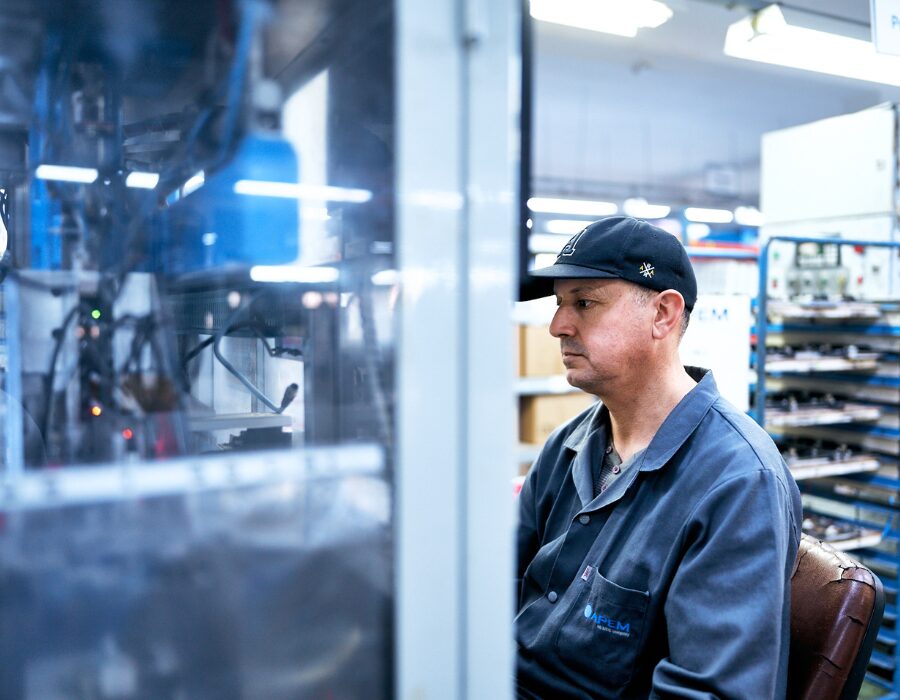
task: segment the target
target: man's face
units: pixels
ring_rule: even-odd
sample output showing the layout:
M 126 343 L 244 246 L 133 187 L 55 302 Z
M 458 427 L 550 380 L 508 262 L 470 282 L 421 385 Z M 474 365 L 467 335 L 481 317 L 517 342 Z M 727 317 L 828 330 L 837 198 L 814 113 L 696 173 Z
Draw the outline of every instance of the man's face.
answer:
M 636 298 L 631 284 L 619 280 L 568 279 L 555 281 L 554 286 L 558 307 L 550 326 L 550 334 L 560 339 L 563 363 L 567 371 L 566 377 L 569 383 L 590 393 L 602 395 L 606 389 L 629 384 L 642 370 L 643 360 L 651 349 L 652 339 L 651 331 L 655 308 L 654 304 L 641 304 Z

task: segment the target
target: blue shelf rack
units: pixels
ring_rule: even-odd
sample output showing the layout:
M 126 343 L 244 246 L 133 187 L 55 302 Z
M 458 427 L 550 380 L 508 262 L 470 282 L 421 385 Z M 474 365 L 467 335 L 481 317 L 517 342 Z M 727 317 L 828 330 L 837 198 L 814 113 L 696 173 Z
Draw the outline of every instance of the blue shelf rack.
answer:
M 897 624 L 900 586 L 900 455 L 875 449 L 882 468 L 878 471 L 801 482 L 804 492 L 836 507 L 854 513 L 853 517 L 840 517 L 859 526 L 882 531 L 882 542 L 877 546 L 854 550 L 852 554 L 878 574 L 882 581 L 887 600 L 882 623 L 866 677 L 867 681 L 884 692 L 879 700 L 900 700 L 900 629 Z M 760 247 L 758 296 L 755 304 L 757 311 L 755 364 L 756 368 L 755 399 L 752 414 L 760 425 L 765 426 L 767 336 L 771 333 L 823 334 L 858 335 L 864 343 L 866 338 L 897 338 L 897 349 L 891 355 L 892 361 L 900 351 L 900 324 L 883 323 L 861 324 L 857 322 L 820 324 L 797 322 L 773 324 L 768 322 L 767 286 L 769 271 L 769 250 L 772 242 L 815 243 L 900 249 L 900 243 L 792 236 L 772 236 Z M 900 427 L 842 424 L 839 429 L 845 435 L 869 436 L 880 439 L 884 445 L 900 445 Z M 828 373 L 828 382 L 846 382 L 850 391 L 853 384 L 900 389 L 900 378 Z M 893 301 L 881 306 L 883 311 L 896 311 L 899 305 Z M 883 410 L 896 412 L 898 406 L 881 403 Z M 777 372 L 769 376 L 797 376 L 786 372 Z M 858 400 L 862 403 L 879 403 L 869 400 Z

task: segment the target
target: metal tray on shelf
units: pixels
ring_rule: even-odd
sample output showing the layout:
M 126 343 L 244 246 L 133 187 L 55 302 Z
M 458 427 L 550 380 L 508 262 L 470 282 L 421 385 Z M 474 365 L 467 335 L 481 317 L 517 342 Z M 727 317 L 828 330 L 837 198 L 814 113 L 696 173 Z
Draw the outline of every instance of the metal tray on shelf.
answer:
M 838 321 L 851 320 L 877 320 L 881 315 L 881 309 L 878 303 L 839 300 L 829 301 L 773 301 L 768 302 L 768 315 L 771 320 L 777 322 L 781 320 L 834 320 Z
M 770 355 L 766 362 L 766 371 L 771 372 L 789 372 L 802 373 L 823 372 L 868 371 L 876 370 L 878 366 L 878 353 L 862 353 L 854 357 L 838 357 L 825 355 L 784 357 L 776 355 Z
M 766 409 L 766 428 L 797 427 L 876 421 L 881 417 L 881 412 L 877 407 L 860 404 L 844 403 L 835 406 L 823 405 L 800 405 L 788 408 L 772 407 Z
M 892 386 L 889 377 L 863 375 L 853 378 L 846 376 L 815 377 L 803 375 L 767 377 L 767 388 L 773 392 L 804 391 L 824 391 L 834 395 L 842 395 L 851 399 L 877 402 L 900 406 L 900 384 Z
M 854 524 L 817 514 L 805 514 L 802 526 L 802 531 L 828 544 L 834 548 L 843 551 L 877 546 L 882 540 L 882 532 L 878 530 L 860 527 Z
M 857 473 L 877 471 L 880 466 L 879 460 L 872 455 L 866 454 L 860 454 L 837 460 L 826 457 L 815 457 L 799 458 L 787 461 L 791 473 L 797 481 L 808 479 Z
M 900 457 L 900 441 L 897 436 L 886 433 L 888 432 L 857 431 L 855 425 L 847 423 L 843 425 L 794 427 L 790 426 L 782 426 L 772 432 L 792 437 L 806 437 L 835 440 L 859 447 L 863 450 Z

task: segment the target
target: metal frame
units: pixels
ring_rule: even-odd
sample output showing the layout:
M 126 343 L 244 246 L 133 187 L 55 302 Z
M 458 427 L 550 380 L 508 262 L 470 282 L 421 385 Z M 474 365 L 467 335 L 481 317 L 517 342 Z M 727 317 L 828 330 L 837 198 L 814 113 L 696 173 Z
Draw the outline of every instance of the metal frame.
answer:
M 400 0 L 397 7 L 398 138 L 397 143 L 397 254 L 401 280 L 398 346 L 398 430 L 395 513 L 396 551 L 396 698 L 503 698 L 512 696 L 513 655 L 513 500 L 511 480 L 515 473 L 514 390 L 511 311 L 516 253 L 517 154 L 513 149 L 518 103 L 519 3 L 482 0 Z

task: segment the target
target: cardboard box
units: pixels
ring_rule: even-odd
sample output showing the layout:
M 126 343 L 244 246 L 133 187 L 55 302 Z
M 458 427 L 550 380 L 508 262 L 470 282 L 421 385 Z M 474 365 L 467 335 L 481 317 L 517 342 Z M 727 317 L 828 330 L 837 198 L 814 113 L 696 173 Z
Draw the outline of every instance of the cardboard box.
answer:
M 521 397 L 520 402 L 520 441 L 527 444 L 543 444 L 554 430 L 583 411 L 596 401 L 596 397 L 582 392 L 569 394 Z
M 549 376 L 565 374 L 565 368 L 562 363 L 559 340 L 550 335 L 548 326 L 542 325 L 520 325 L 519 330 L 519 376 Z

